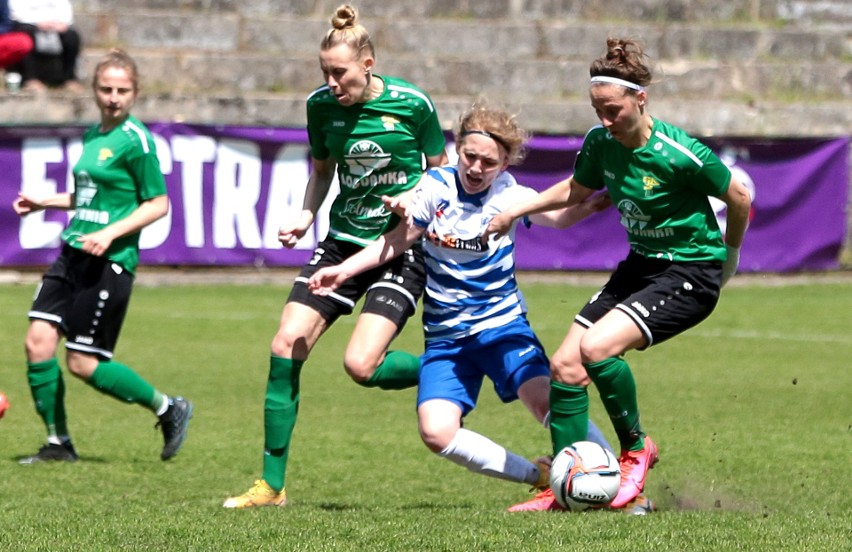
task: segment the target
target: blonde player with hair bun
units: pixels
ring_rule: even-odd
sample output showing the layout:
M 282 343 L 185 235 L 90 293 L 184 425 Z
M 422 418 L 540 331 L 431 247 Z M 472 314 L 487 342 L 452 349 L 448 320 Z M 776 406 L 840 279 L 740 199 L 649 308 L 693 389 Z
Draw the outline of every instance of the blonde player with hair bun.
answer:
M 226 509 L 286 505 L 285 477 L 291 439 L 298 412 L 300 372 L 315 344 L 339 317 L 351 314 L 357 302 L 364 296 L 364 303 L 343 358 L 344 369 L 357 384 L 384 389 L 401 389 L 417 385 L 418 357 L 388 348 L 414 311 L 424 288 L 421 244 L 413 242 L 403 255 L 347 283 L 333 295 L 322 297 L 309 292 L 306 281 L 321 267 L 337 264 L 372 244 L 384 233 L 401 222 L 382 202 L 382 195 L 397 196 L 409 192 L 420 181 L 424 165 L 431 168 L 446 162 L 445 141 L 434 104 L 424 91 L 405 80 L 376 73 L 376 52 L 368 31 L 360 24 L 357 10 L 348 4 L 335 9 L 330 28 L 321 40 L 319 58 L 324 84 L 312 92 L 307 99 L 307 124 L 311 147 L 312 165 L 301 212 L 281 225 L 278 240 L 290 249 L 307 233 L 327 196 L 336 173 L 341 190 L 332 203 L 329 233 L 295 281 L 272 342 L 264 412 L 263 475 L 245 493 L 226 499 Z

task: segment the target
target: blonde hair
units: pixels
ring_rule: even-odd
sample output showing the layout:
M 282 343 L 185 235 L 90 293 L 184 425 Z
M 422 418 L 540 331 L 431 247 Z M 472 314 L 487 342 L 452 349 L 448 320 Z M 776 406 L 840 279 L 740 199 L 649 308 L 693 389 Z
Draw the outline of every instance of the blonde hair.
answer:
M 125 70 L 133 85 L 134 93 L 138 92 L 139 86 L 137 65 L 131 56 L 123 50 L 118 48 L 113 48 L 105 55 L 101 59 L 97 64 L 94 70 L 92 85 L 95 89 L 98 85 L 97 80 L 102 71 L 107 68 L 116 68 Z
M 503 147 L 507 154 L 510 165 L 516 165 L 522 162 L 526 155 L 526 144 L 530 137 L 529 133 L 518 125 L 515 116 L 502 109 L 489 107 L 483 100 L 478 100 L 465 112 L 459 118 L 459 125 L 455 135 L 456 144 L 461 144 L 464 137 L 470 134 L 480 134 L 490 137 L 496 142 Z
M 331 19 L 332 28 L 327 31 L 320 44 L 320 48 L 324 51 L 341 44 L 347 44 L 356 54 L 356 59 L 361 59 L 362 55 L 365 50 L 375 59 L 375 50 L 368 31 L 358 21 L 358 11 L 350 5 L 344 4 L 337 8 Z
M 646 55 L 641 44 L 637 40 L 611 38 L 607 38 L 607 50 L 605 54 L 592 62 L 589 72 L 591 77 L 602 76 L 618 78 L 644 87 L 652 83 L 652 74 L 645 61 Z

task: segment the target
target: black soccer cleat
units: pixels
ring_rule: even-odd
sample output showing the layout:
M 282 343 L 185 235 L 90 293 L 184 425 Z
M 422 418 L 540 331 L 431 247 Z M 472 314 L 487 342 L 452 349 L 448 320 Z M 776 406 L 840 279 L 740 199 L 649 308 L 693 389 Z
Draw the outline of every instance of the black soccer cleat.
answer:
M 68 441 L 62 444 L 56 444 L 50 443 L 43 445 L 35 455 L 19 460 L 19 464 L 26 465 L 42 462 L 60 461 L 69 462 L 75 462 L 79 458 L 71 442 Z
M 164 438 L 164 446 L 161 453 L 161 459 L 165 461 L 170 459 L 176 455 L 181 448 L 186 437 L 188 425 L 193 413 L 193 404 L 182 397 L 178 396 L 169 400 L 169 407 L 160 417 L 155 427 L 161 427 Z

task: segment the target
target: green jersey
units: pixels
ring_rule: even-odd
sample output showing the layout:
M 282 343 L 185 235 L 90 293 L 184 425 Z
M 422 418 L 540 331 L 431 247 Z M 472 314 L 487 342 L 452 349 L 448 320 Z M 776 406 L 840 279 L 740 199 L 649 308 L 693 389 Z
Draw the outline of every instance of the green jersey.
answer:
M 63 241 L 76 248 L 82 248 L 76 238 L 102 229 L 108 225 L 127 217 L 144 201 L 166 194 L 166 184 L 159 164 L 153 139 L 149 131 L 139 120 L 130 116 L 125 122 L 105 133 L 100 131 L 99 125 L 92 126 L 84 133 L 81 157 L 73 168 L 75 183 L 74 202 L 75 214 L 62 235 Z M 114 239 L 105 256 L 131 273 L 135 273 L 139 258 L 139 232 Z
M 331 207 L 330 234 L 334 238 L 365 245 L 374 240 L 393 227 L 400 220 L 386 209 L 381 200 L 382 195 L 397 195 L 414 187 L 421 177 L 423 170 L 423 155 L 430 156 L 440 155 L 445 147 L 445 139 L 432 101 L 422 90 L 401 79 L 382 76 L 384 90 L 378 98 L 349 106 L 342 106 L 325 85 L 314 91 L 307 99 L 307 118 L 312 158 L 323 160 L 331 158 L 336 162 L 340 190 Z
M 726 255 L 722 235 L 708 197 L 724 195 L 730 183 L 732 173 L 710 149 L 678 128 L 662 121 L 654 120 L 650 138 L 644 146 L 634 149 L 627 148 L 616 140 L 601 126 L 594 127 L 587 134 L 575 165 L 574 179 L 582 186 L 598 190 L 606 188 L 620 214 L 632 251 L 642 256 L 679 261 L 725 261 Z

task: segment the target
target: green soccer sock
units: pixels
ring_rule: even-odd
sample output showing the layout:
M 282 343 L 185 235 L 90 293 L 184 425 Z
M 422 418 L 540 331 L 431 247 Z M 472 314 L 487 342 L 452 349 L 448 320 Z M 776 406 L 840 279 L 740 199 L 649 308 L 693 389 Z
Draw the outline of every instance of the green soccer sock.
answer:
M 373 375 L 367 380 L 359 383 L 365 387 L 376 387 L 386 390 L 399 390 L 414 387 L 418 384 L 420 361 L 419 357 L 402 351 L 388 351 L 383 361 L 376 369 Z
M 264 427 L 265 433 L 263 471 L 262 479 L 274 490 L 281 491 L 285 486 L 286 470 L 292 433 L 296 422 L 299 405 L 299 390 L 300 372 L 304 361 L 284 358 L 271 355 L 264 409 Z
M 61 369 L 56 357 L 49 360 L 35 363 L 27 363 L 27 377 L 37 413 L 42 419 L 47 429 L 48 437 L 68 436 L 67 420 L 64 402 L 65 388 Z
M 158 391 L 130 368 L 112 360 L 99 362 L 97 367 L 87 382 L 90 385 L 103 393 L 122 401 L 143 405 L 155 412 L 162 408 L 166 396 Z
M 644 446 L 643 439 L 644 435 L 640 423 L 636 385 L 631 371 L 626 361 L 618 357 L 612 357 L 599 362 L 584 364 L 589 376 L 595 384 L 599 392 L 605 408 L 609 415 L 621 446 L 622 450 L 640 450 Z
M 589 401 L 587 387 L 568 385 L 553 381 L 551 385 L 550 398 L 550 431 L 554 455 L 566 447 L 577 441 L 586 440 L 588 434 L 589 412 Z

